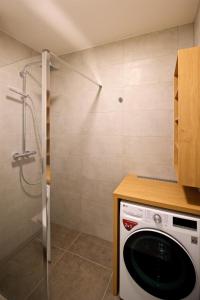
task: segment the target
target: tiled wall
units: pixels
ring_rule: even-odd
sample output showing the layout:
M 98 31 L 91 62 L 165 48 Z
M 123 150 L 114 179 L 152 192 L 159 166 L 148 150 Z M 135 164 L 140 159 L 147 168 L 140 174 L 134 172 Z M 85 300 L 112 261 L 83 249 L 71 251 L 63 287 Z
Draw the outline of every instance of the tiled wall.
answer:
M 198 46 L 200 45 L 200 6 L 199 6 L 196 16 L 194 24 L 194 43 L 197 47 Z
M 173 167 L 173 100 L 173 75 L 178 48 L 193 47 L 193 24 L 184 26 L 125 40 L 64 56 L 63 58 L 87 74 L 101 82 L 103 86 L 101 91 L 94 85 L 78 75 L 61 66 L 59 71 L 52 73 L 53 94 L 52 107 L 52 163 L 53 173 L 52 196 L 52 217 L 54 221 L 98 236 L 108 240 L 112 240 L 112 192 L 123 177 L 131 172 L 138 175 L 162 178 L 172 180 L 176 179 Z M 123 97 L 123 102 L 119 103 L 119 97 Z
M 20 96 L 17 96 L 9 91 L 9 87 L 14 87 L 22 91 L 22 80 L 19 75 L 19 71 L 23 68 L 26 63 L 39 59 L 32 56 L 38 55 L 31 49 L 11 38 L 0 31 L 0 146 L 0 224 L 0 260 L 5 257 L 34 233 L 39 226 L 32 221 L 32 217 L 36 215 L 41 210 L 41 204 L 40 187 L 31 187 L 20 182 L 19 169 L 19 165 L 13 164 L 12 153 L 22 151 L 22 105 L 20 102 Z M 37 150 L 37 148 L 33 126 L 32 117 L 29 109 L 27 107 L 27 147 L 31 150 Z M 29 93 L 33 96 L 35 105 L 38 111 L 41 104 L 40 93 L 41 88 L 36 81 L 28 77 L 27 82 L 27 88 Z M 38 179 L 40 167 L 38 156 L 35 162 L 23 165 L 23 168 L 26 178 L 32 181 Z M 32 75 L 41 83 L 38 71 Z

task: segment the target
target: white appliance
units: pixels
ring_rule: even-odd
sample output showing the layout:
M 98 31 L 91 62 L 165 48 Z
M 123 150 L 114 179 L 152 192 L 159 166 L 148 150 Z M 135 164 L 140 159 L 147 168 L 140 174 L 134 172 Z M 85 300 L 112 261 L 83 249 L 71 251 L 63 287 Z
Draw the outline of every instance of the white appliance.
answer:
M 148 206 L 138 205 L 121 200 L 120 207 L 120 298 L 124 300 L 156 300 L 160 299 L 173 300 L 177 300 L 181 299 L 188 300 L 199 300 L 200 298 L 200 217 L 154 208 Z

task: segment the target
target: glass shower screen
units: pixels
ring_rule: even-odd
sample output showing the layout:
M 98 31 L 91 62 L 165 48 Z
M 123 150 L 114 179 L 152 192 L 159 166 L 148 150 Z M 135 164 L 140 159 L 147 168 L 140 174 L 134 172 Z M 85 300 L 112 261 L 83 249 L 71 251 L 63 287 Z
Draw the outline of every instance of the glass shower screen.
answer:
M 47 93 L 43 90 L 47 88 L 48 81 L 47 79 L 48 73 L 47 62 L 47 52 L 41 60 L 41 56 L 35 57 L 4 66 L 0 68 L 0 91 L 1 95 L 0 108 L 0 139 L 1 149 L 0 162 L 1 166 L 0 171 L 0 278 L 0 296 L 8 300 L 20 300 L 31 299 L 39 285 L 43 300 L 47 299 L 47 238 L 47 201 L 43 194 L 46 193 L 46 176 L 43 175 L 46 168 L 46 154 L 44 160 L 44 151 L 46 151 L 46 140 L 44 141 L 46 133 L 46 112 L 44 111 L 45 105 L 43 99 L 46 101 Z

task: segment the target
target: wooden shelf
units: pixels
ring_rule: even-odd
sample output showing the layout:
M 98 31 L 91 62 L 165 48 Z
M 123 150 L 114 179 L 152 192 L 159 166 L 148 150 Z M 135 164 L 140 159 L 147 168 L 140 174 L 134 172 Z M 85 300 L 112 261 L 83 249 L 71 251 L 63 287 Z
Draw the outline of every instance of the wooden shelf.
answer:
M 50 184 L 51 182 L 51 172 L 50 167 L 48 164 L 46 167 L 46 180 L 47 184 Z
M 178 77 L 178 57 L 177 59 L 174 73 L 174 77 Z
M 175 94 L 175 99 L 178 100 L 178 87 Z

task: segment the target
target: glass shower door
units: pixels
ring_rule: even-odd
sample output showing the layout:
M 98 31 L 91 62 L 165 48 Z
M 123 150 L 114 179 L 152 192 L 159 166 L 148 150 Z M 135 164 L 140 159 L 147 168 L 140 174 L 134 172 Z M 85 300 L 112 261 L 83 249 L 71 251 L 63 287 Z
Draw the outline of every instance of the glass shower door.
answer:
M 40 286 L 40 291 L 42 295 L 42 299 L 47 299 L 47 295 L 46 232 L 46 200 L 42 196 L 46 190 L 46 185 L 42 176 L 45 166 L 45 162 L 43 158 L 45 149 L 43 139 L 45 134 L 43 126 L 45 116 L 42 105 L 42 71 L 41 64 L 42 66 L 41 56 L 36 57 L 5 66 L 0 68 L 0 143 L 1 147 L 0 164 L 0 269 L 0 296 L 8 300 L 23 300 L 32 298 L 37 287 Z

